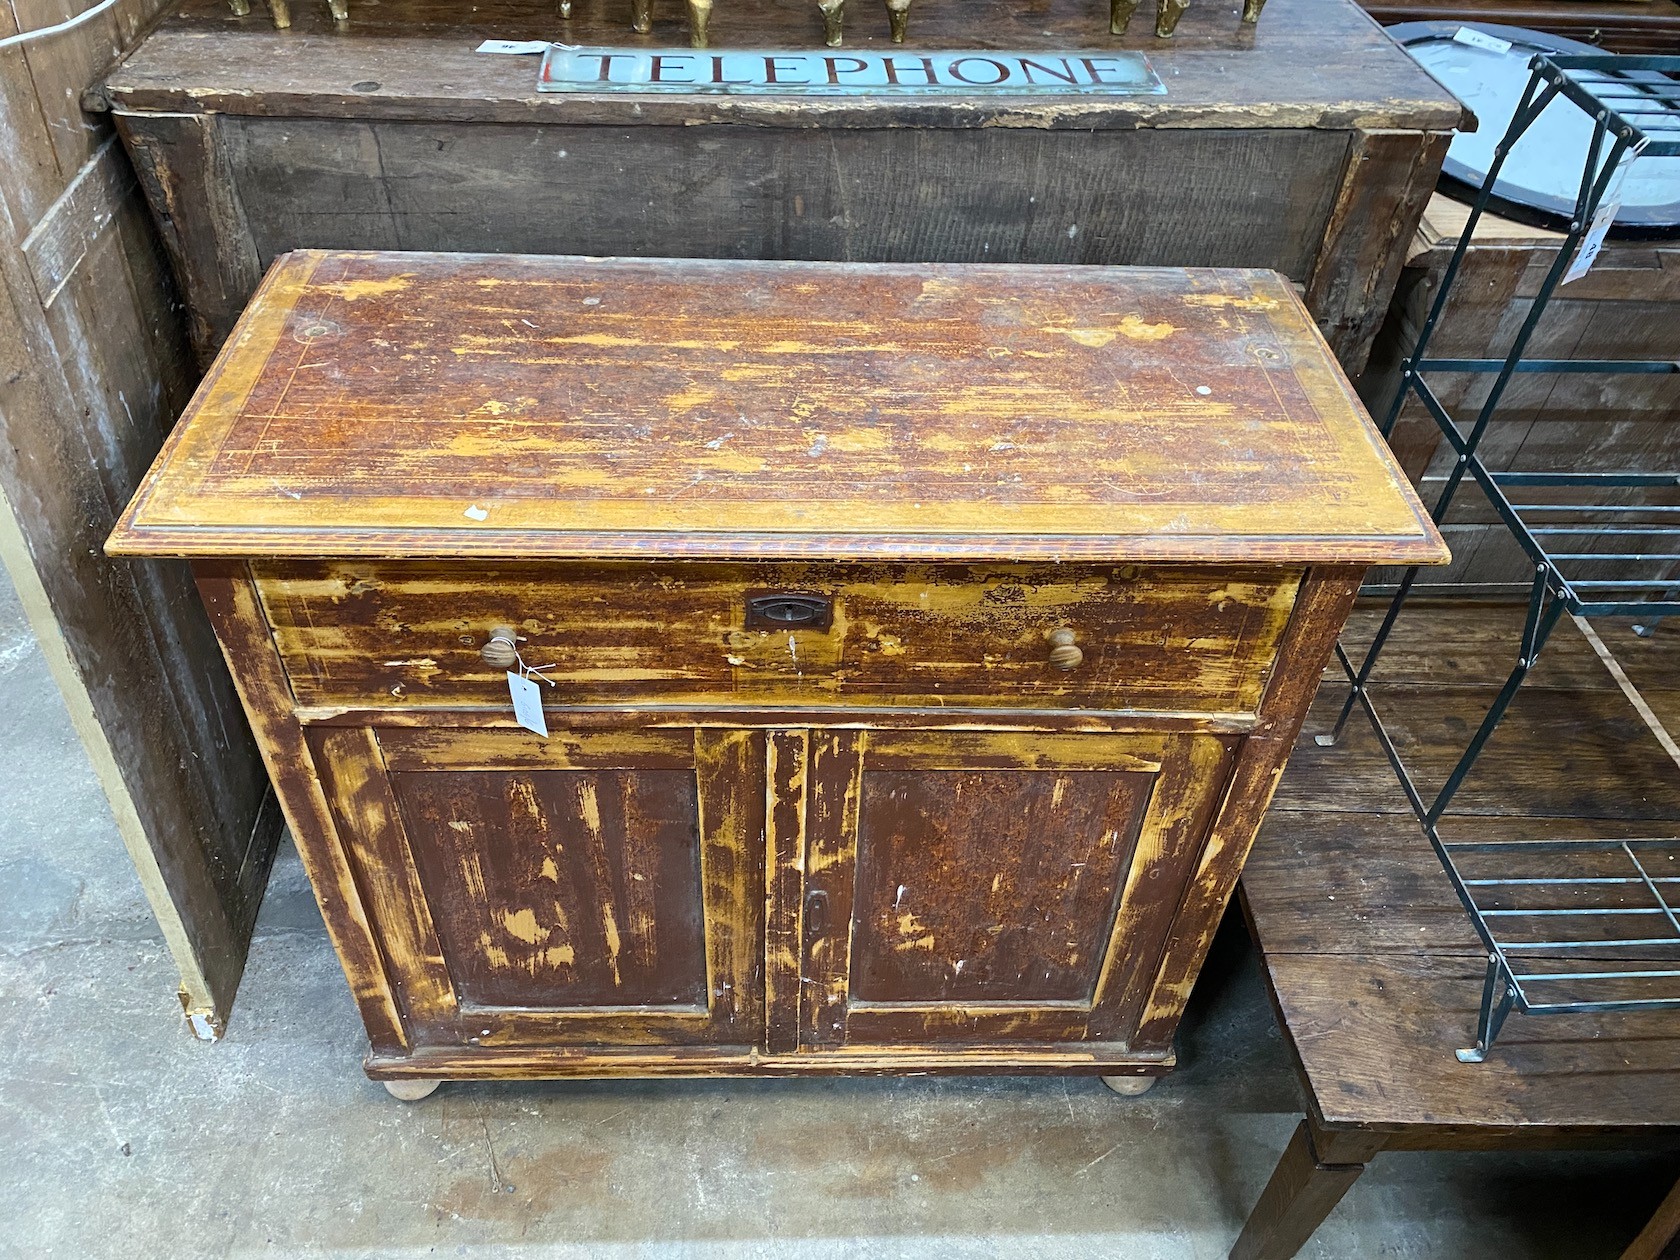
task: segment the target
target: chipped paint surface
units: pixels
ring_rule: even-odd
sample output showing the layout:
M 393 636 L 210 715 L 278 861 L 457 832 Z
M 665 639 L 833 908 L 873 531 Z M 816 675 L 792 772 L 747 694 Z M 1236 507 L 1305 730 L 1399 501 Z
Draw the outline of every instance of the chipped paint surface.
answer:
M 1273 272 L 1140 268 L 1116 276 L 1083 268 L 875 266 L 710 261 L 297 252 L 285 256 L 113 543 L 129 551 L 156 551 L 184 529 L 199 553 L 428 555 L 460 550 L 569 556 L 909 558 L 950 551 L 972 558 L 1139 560 L 1260 558 L 1281 563 L 1442 561 L 1445 549 L 1291 288 Z M 343 413 L 358 422 L 322 426 L 318 417 Z M 1217 385 L 1217 401 L 1184 382 Z M 591 308 L 579 296 L 613 295 Z
M 1253 710 L 1299 588 L 1299 574 L 1251 567 L 1038 566 L 606 565 L 499 564 L 485 571 L 439 563 L 258 562 L 259 581 L 274 633 L 304 703 L 357 703 L 401 683 L 403 694 L 373 702 L 416 706 L 446 700 L 506 704 L 506 678 L 478 657 L 494 625 L 519 625 L 527 660 L 542 664 L 572 702 L 708 702 L 815 698 L 851 705 L 980 703 L 1003 707 Z M 767 590 L 814 592 L 831 598 L 834 619 L 828 631 L 772 631 L 745 626 L 748 594 Z M 1087 649 L 1083 664 L 1071 674 L 1047 668 L 1050 630 L 1072 626 Z

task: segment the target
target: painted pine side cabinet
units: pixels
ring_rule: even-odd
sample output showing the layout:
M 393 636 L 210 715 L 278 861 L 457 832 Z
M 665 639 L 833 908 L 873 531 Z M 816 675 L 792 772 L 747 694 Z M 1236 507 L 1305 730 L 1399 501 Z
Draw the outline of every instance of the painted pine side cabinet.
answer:
M 899 1071 L 1088 1072 L 1138 1088 L 1172 1067 L 1174 1028 L 1366 565 L 1441 562 L 1446 553 L 1288 283 L 1268 271 L 829 264 L 302 252 L 278 260 L 110 541 L 114 555 L 189 557 L 372 1041 L 366 1071 L 406 1097 L 448 1078 Z M 540 722 L 516 719 L 509 682 L 529 670 L 543 696 Z

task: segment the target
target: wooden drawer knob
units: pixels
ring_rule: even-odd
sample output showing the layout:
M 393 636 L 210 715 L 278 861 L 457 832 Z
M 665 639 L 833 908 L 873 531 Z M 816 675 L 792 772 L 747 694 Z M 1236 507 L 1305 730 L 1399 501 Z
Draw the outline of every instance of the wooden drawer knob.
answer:
M 1049 661 L 1052 666 L 1063 671 L 1069 671 L 1078 667 L 1084 659 L 1084 652 L 1076 644 L 1074 631 L 1066 627 L 1059 627 L 1049 632 L 1047 637 L 1052 646 L 1049 655 Z
M 517 639 L 515 631 L 506 627 L 496 627 L 490 632 L 490 636 L 480 649 L 481 658 L 488 666 L 505 671 L 513 669 L 519 658 L 516 645 Z

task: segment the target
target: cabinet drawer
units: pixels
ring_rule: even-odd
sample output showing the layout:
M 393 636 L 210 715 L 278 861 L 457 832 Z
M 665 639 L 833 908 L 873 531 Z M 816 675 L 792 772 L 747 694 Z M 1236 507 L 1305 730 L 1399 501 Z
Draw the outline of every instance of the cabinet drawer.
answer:
M 947 706 L 1245 712 L 1256 709 L 1299 585 L 1300 571 L 1237 566 L 640 564 L 289 561 L 252 563 L 258 589 L 298 702 L 308 706 L 507 706 L 504 672 L 483 662 L 479 652 L 497 626 L 517 628 L 524 660 L 557 683 L 546 694 L 554 704 L 735 704 L 813 706 Z M 807 628 L 788 628 L 749 614 L 749 601 L 778 593 L 812 596 L 818 616 Z M 1051 663 L 1056 629 L 1070 630 L 1079 660 L 1066 670 Z

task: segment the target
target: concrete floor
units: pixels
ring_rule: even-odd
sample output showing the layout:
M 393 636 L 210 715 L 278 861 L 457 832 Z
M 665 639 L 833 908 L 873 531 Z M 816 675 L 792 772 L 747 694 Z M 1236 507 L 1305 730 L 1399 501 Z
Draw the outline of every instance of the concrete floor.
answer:
M 1141 1100 L 1119 1099 L 1093 1079 L 1036 1078 L 449 1085 L 425 1103 L 401 1105 L 360 1075 L 360 1026 L 294 853 L 279 861 L 228 1038 L 214 1046 L 190 1038 L 174 1001 L 175 976 L 91 772 L 9 586 L 0 574 L 0 1154 L 0 1255 L 33 1257 L 291 1255 L 735 1258 L 762 1257 L 1109 1257 L 1213 1260 L 1224 1255 L 1299 1117 L 1296 1087 L 1247 942 L 1228 922 L 1184 1027 L 1181 1070 Z M 1679 1173 L 1672 1156 L 1536 1155 L 1387 1155 L 1357 1185 L 1304 1252 L 1307 1257 L 1614 1257 Z

